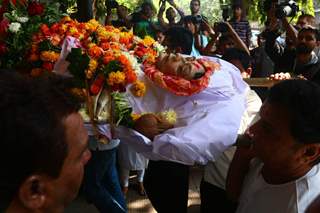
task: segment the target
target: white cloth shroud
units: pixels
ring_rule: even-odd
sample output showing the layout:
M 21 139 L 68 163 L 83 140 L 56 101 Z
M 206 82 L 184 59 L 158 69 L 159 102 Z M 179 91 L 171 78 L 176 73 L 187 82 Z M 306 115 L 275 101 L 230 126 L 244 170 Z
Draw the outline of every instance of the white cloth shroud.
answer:
M 236 67 L 227 62 L 217 58 L 205 57 L 222 65 L 211 77 L 208 87 L 198 94 L 186 97 L 184 96 L 177 96 L 159 87 L 152 82 L 141 72 L 138 78 L 146 84 L 147 91 L 145 96 L 139 98 L 134 96 L 129 92 L 127 93 L 128 99 L 135 113 L 143 113 L 150 112 L 157 113 L 172 109 L 177 113 L 177 122 L 174 128 L 168 130 L 161 134 L 156 136 L 152 142 L 146 137 L 134 130 L 121 126 L 117 127 L 116 132 L 116 137 L 120 138 L 121 142 L 126 143 L 138 152 L 152 160 L 164 160 L 177 162 L 188 165 L 201 164 L 205 164 L 209 161 L 213 161 L 225 150 L 235 142 L 242 115 L 245 109 L 245 95 L 249 87 L 242 79 L 240 72 Z

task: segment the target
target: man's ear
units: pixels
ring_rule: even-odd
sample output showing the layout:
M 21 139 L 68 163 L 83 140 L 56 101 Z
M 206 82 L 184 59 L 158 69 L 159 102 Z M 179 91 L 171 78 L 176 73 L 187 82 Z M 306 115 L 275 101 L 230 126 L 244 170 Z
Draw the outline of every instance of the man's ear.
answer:
M 246 72 L 249 78 L 251 76 L 252 72 L 252 68 L 250 67 L 248 68 L 247 68 Z
M 315 144 L 316 143 L 312 144 L 308 144 L 304 145 L 303 154 L 303 155 L 305 162 L 309 163 L 310 165 L 314 165 L 320 158 L 320 144 Z
M 46 189 L 47 183 L 46 178 L 40 175 L 33 175 L 29 177 L 21 184 L 18 194 L 18 200 L 19 198 L 21 204 L 26 208 L 32 210 L 40 209 L 44 207 L 47 196 L 46 191 L 48 190 Z

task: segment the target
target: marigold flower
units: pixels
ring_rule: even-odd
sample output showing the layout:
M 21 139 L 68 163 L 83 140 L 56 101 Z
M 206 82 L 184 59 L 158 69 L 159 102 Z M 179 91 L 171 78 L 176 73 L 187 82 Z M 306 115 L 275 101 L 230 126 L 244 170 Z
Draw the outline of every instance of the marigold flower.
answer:
M 98 66 L 98 62 L 96 60 L 92 59 L 89 61 L 88 69 L 89 71 L 94 72 Z
M 152 37 L 148 36 L 144 36 L 146 37 L 143 39 L 143 44 L 147 46 L 150 46 L 155 43 L 155 41 Z
M 49 36 L 50 35 L 50 31 L 49 27 L 45 24 L 42 24 L 40 27 L 41 31 L 45 36 Z
M 96 46 L 91 47 L 88 51 L 89 56 L 93 58 L 97 58 L 101 56 L 103 53 L 103 52 L 102 48 L 99 47 L 95 45 Z
M 123 72 L 119 71 L 115 72 L 111 72 L 108 77 L 107 81 L 108 85 L 113 86 L 111 85 L 120 84 L 124 84 L 125 82 L 126 76 Z
M 141 97 L 145 95 L 146 89 L 146 87 L 144 83 L 140 81 L 136 81 L 132 86 L 131 88 L 131 92 L 137 97 Z
M 40 54 L 40 58 L 42 61 L 49 62 L 56 62 L 59 58 L 60 54 L 53 51 L 42 51 Z

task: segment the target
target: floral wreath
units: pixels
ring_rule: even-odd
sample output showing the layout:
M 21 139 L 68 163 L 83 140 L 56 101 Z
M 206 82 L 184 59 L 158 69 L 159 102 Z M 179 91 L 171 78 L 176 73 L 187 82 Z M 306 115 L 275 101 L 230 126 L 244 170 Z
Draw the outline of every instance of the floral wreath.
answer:
M 156 84 L 162 88 L 167 90 L 172 93 L 179 96 L 190 96 L 198 93 L 205 89 L 209 85 L 210 78 L 214 71 L 219 68 L 219 64 L 214 62 L 202 59 L 197 59 L 197 63 L 198 62 L 204 67 L 205 71 L 204 75 L 197 79 L 188 80 L 184 78 L 178 76 L 167 74 L 162 73 L 159 69 L 157 69 L 155 64 L 144 64 L 144 70 L 145 74 Z

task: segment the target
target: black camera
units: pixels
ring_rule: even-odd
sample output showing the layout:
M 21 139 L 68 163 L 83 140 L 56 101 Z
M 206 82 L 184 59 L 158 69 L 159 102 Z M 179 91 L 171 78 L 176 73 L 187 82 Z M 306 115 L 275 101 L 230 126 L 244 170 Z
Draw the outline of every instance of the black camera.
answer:
M 221 33 L 225 33 L 228 32 L 228 27 L 226 23 L 222 22 L 216 22 L 215 25 L 215 30 L 216 30 Z
M 295 1 L 291 0 L 286 2 L 278 4 L 276 8 L 275 14 L 276 18 L 281 19 L 285 17 L 292 17 L 296 16 L 297 12 L 299 12 L 299 7 L 297 3 Z

